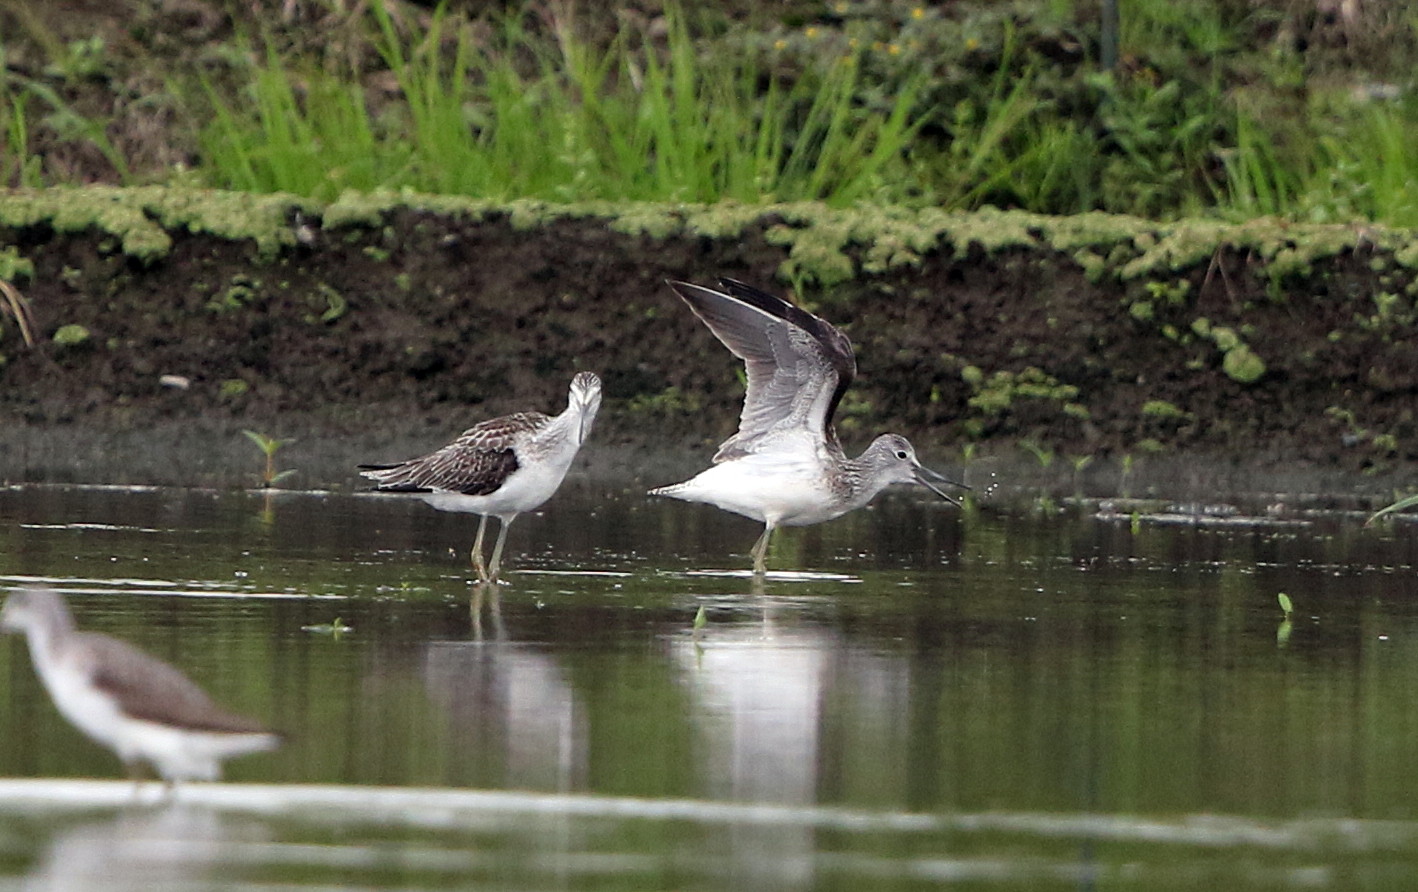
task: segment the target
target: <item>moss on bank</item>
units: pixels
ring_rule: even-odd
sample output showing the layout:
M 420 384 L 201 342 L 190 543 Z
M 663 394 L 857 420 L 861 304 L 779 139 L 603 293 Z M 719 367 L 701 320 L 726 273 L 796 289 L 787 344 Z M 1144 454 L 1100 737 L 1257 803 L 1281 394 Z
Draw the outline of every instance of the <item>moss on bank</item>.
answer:
M 963 258 L 976 251 L 991 255 L 1010 250 L 1066 253 L 1095 279 L 1158 281 L 1204 265 L 1223 251 L 1245 253 L 1275 281 L 1311 272 L 1314 264 L 1360 249 L 1391 259 L 1395 268 L 1418 270 L 1418 242 L 1411 232 L 1366 226 L 1299 225 L 1269 218 L 1233 224 L 1202 220 L 1162 223 L 1101 212 L 1062 217 L 988 209 L 970 213 L 896 207 L 835 209 L 817 203 L 704 205 L 597 202 L 559 204 L 530 200 L 499 203 L 405 192 L 346 193 L 330 205 L 282 194 L 262 195 L 180 187 L 98 187 L 0 191 L 0 228 L 14 230 L 48 226 L 63 234 L 93 230 L 112 237 L 125 255 L 147 263 L 167 255 L 175 233 L 208 234 L 227 240 L 252 242 L 263 261 L 300 242 L 312 224 L 331 230 L 379 227 L 395 211 L 413 211 L 473 222 L 502 217 L 524 232 L 562 220 L 599 220 L 611 231 L 658 240 L 683 237 L 735 239 L 756 231 L 788 252 L 778 271 L 784 281 L 827 288 L 855 278 L 918 265 L 923 255 L 944 250 Z

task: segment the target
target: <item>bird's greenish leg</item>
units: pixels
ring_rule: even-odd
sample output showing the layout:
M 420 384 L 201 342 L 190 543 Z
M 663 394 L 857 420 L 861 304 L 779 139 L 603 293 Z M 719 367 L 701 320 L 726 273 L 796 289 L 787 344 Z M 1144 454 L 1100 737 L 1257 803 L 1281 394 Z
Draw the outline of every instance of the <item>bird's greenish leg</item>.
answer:
M 483 560 L 482 553 L 485 531 L 488 519 L 484 514 L 480 519 L 478 529 L 471 552 L 472 564 L 477 572 L 479 581 L 484 583 L 489 581 L 488 570 Z
M 763 533 L 757 541 L 751 552 L 754 559 L 754 574 L 759 575 L 766 573 L 766 556 L 769 540 L 774 528 L 772 525 L 766 525 Z
M 503 549 L 510 524 L 513 518 L 506 518 L 501 520 L 499 533 L 492 555 L 489 581 L 493 582 L 497 581 Z

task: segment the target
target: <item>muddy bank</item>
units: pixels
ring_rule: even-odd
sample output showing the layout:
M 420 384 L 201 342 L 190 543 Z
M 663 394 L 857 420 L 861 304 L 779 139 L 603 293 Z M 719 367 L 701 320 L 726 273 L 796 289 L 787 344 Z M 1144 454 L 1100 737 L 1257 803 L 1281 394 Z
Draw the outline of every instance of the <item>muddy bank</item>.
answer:
M 903 432 L 940 464 L 983 455 L 1093 457 L 1100 465 L 1200 455 L 1263 465 L 1404 477 L 1418 456 L 1418 313 L 1413 234 L 1361 228 L 1152 222 L 1100 215 L 1064 219 L 1012 213 L 842 212 L 809 205 L 746 207 L 482 205 L 413 197 L 348 199 L 327 207 L 292 199 L 153 189 L 87 190 L 0 195 L 0 269 L 30 303 L 39 344 L 28 348 L 13 317 L 0 314 L 0 479 L 210 483 L 230 476 L 230 458 L 254 453 L 241 428 L 301 439 L 285 456 L 308 454 L 318 484 L 349 459 L 397 456 L 434 445 L 482 417 L 525 408 L 559 410 L 574 371 L 596 369 L 607 386 L 598 441 L 700 463 L 735 424 L 741 395 L 734 361 L 662 284 L 670 277 L 706 281 L 725 274 L 788 292 L 843 328 L 857 345 L 860 378 L 842 407 L 843 440 L 860 448 L 880 429 Z M 134 460 L 159 435 L 172 453 Z

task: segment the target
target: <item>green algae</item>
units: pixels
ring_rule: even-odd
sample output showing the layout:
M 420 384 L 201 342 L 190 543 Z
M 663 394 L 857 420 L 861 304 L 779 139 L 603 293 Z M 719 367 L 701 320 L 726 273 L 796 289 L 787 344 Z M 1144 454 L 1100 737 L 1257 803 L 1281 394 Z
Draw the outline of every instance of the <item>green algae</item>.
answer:
M 1246 344 L 1235 330 L 1229 327 L 1212 325 L 1206 317 L 1200 317 L 1191 324 L 1192 331 L 1199 337 L 1211 340 L 1222 353 L 1222 370 L 1227 376 L 1240 383 L 1247 384 L 1253 383 L 1263 376 L 1267 370 L 1264 361 Z
M 853 235 L 851 224 L 837 214 L 825 213 L 806 222 L 801 219 L 784 215 L 789 222 L 773 226 L 765 232 L 765 241 L 787 248 L 788 257 L 779 267 L 779 276 L 787 281 L 814 282 L 826 288 L 851 279 L 855 273 L 855 264 L 846 251 Z
M 609 217 L 609 226 L 613 231 L 635 236 L 642 236 L 662 241 L 678 235 L 684 231 L 683 215 L 678 208 L 646 203 L 635 203 L 625 207 L 618 215 Z
M 1418 255 L 1410 251 L 1410 234 L 1403 231 L 1337 224 L 1296 224 L 1274 218 L 1259 218 L 1235 224 L 1204 220 L 1186 220 L 1168 224 L 1153 224 L 1156 237 L 1154 242 L 1138 241 L 1139 254 L 1120 268 L 1119 275 L 1124 280 L 1154 277 L 1207 265 L 1220 251 L 1227 250 L 1264 260 L 1264 273 L 1276 282 L 1292 276 L 1308 275 L 1319 261 L 1341 256 L 1362 247 L 1393 254 L 1401 265 L 1411 266 L 1418 262 Z
M 1155 399 L 1145 401 L 1141 408 L 1141 414 L 1148 417 L 1163 419 L 1183 419 L 1191 417 L 1191 413 L 1185 411 L 1168 401 Z
M 1080 391 L 1077 386 L 1062 383 L 1039 369 L 1031 366 L 1017 372 L 1005 370 L 997 371 L 987 376 L 978 367 L 971 365 L 963 368 L 959 374 L 975 393 L 966 402 L 970 407 L 986 415 L 1000 415 L 1007 411 L 1020 399 L 1034 399 L 1059 402 L 1065 415 L 1086 419 L 1090 414 L 1086 407 L 1074 401 Z
M 688 205 L 683 207 L 685 231 L 693 235 L 713 239 L 729 239 L 738 238 L 755 226 L 760 225 L 767 215 L 763 207 L 735 202 L 724 202 L 712 205 Z
M 313 310 L 302 317 L 309 324 L 332 324 L 344 316 L 348 311 L 348 301 L 339 291 L 326 283 L 318 283 L 311 294 L 307 295 L 307 302 Z
M 1265 374 L 1266 368 L 1265 362 L 1247 346 L 1243 344 L 1239 344 L 1229 350 L 1225 351 L 1223 358 L 1223 371 L 1230 377 L 1240 383 L 1247 384 L 1253 383 Z
M 254 242 L 259 259 L 267 260 L 307 238 L 310 225 L 354 231 L 387 225 L 390 214 L 402 210 L 473 222 L 504 218 L 516 231 L 529 231 L 566 219 L 600 219 L 611 232 L 661 241 L 687 237 L 734 240 L 756 232 L 785 253 L 777 274 L 785 281 L 827 288 L 860 275 L 879 275 L 918 267 L 927 255 L 945 253 L 958 260 L 1018 250 L 1061 254 L 1072 259 L 1092 283 L 1111 278 L 1176 283 L 1180 273 L 1208 266 L 1220 251 L 1238 252 L 1261 262 L 1256 268 L 1271 280 L 1278 298 L 1285 280 L 1311 274 L 1316 262 L 1364 247 L 1401 268 L 1418 269 L 1418 245 L 1407 231 L 1340 225 L 1300 225 L 1268 218 L 1232 224 L 1208 219 L 1162 223 L 1096 211 L 1063 218 L 989 208 L 969 213 L 932 208 L 876 207 L 832 208 L 815 201 L 759 205 L 616 202 L 557 203 L 531 199 L 499 202 L 400 191 L 346 192 L 327 205 L 293 196 L 223 192 L 180 185 L 124 188 L 100 186 L 0 192 L 0 227 L 21 228 L 48 225 L 61 232 L 96 230 L 115 239 L 117 250 L 148 263 L 169 253 L 174 233 L 187 232 Z
M 1125 280 L 1150 277 L 1156 274 L 1191 268 L 1209 261 L 1223 244 L 1227 228 L 1224 224 L 1207 221 L 1188 221 L 1163 230 L 1155 242 L 1133 242 L 1142 251 L 1136 258 L 1123 265 L 1118 271 L 1119 277 Z
M 312 202 L 285 195 L 262 195 L 180 187 L 130 187 L 89 186 L 81 188 L 58 188 L 42 190 L 16 190 L 0 193 L 0 227 L 23 228 L 47 225 L 64 234 L 95 230 L 115 238 L 124 254 L 144 262 L 159 260 L 171 250 L 174 231 L 213 235 L 223 239 L 255 241 L 260 257 L 271 257 L 297 240 L 288 220 L 293 212 L 314 207 Z
M 1394 251 L 1394 260 L 1401 266 L 1410 269 L 1418 269 L 1418 238 L 1410 238 L 1406 243 Z
M 76 324 L 67 324 L 58 328 L 52 337 L 54 344 L 60 347 L 73 347 L 81 345 L 89 341 L 91 334 L 86 327 Z
M 404 209 L 473 222 L 480 222 L 488 217 L 498 206 L 493 202 L 454 196 L 435 195 L 404 189 L 367 192 L 344 190 L 335 201 L 325 206 L 321 214 L 323 227 L 329 230 L 354 227 L 376 228 L 385 225 L 389 214 L 397 210 Z
M 0 281 L 12 283 L 22 278 L 29 279 L 34 276 L 34 266 L 32 261 L 22 256 L 14 246 L 6 246 L 0 253 Z

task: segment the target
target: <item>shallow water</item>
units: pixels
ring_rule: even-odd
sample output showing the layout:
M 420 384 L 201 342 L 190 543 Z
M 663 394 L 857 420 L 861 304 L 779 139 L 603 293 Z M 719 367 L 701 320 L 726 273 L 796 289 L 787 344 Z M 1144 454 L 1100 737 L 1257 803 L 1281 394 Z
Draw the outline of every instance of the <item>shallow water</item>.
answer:
M 67 594 L 82 627 L 116 634 L 180 666 L 231 708 L 266 719 L 292 736 L 282 751 L 229 761 L 224 786 L 191 785 L 163 804 L 154 785 L 135 795 L 115 758 L 66 725 L 43 695 L 21 639 L 0 637 L 0 778 L 0 839 L 0 888 L 400 887 L 413 888 L 1089 888 L 1411 887 L 1418 878 L 1418 602 L 1411 595 L 1418 531 L 1406 522 L 1366 530 L 1363 515 L 1243 506 L 1013 502 L 963 512 L 904 492 L 831 524 L 779 534 L 762 585 L 743 574 L 756 525 L 706 508 L 666 502 L 580 480 L 511 528 L 509 584 L 492 593 L 469 586 L 466 551 L 476 523 L 397 496 L 34 486 L 0 490 L 0 585 L 47 584 Z M 1296 605 L 1285 624 L 1277 593 Z

